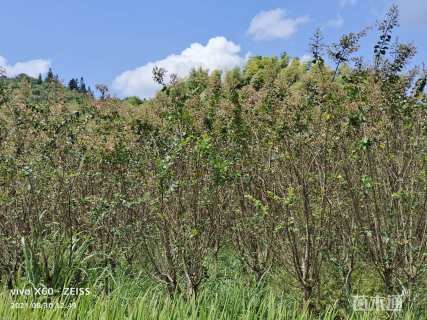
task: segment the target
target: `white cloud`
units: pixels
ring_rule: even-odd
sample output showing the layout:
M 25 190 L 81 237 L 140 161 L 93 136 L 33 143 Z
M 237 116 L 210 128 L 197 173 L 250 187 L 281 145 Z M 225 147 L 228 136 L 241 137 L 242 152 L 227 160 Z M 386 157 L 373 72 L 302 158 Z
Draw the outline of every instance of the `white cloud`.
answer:
M 313 56 L 310 54 L 306 54 L 302 56 L 299 59 L 301 63 L 307 63 L 313 60 Z
M 43 74 L 47 72 L 50 66 L 50 60 L 45 60 L 39 59 L 22 62 L 18 62 L 13 65 L 9 65 L 5 57 L 0 56 L 0 67 L 5 69 L 7 77 L 13 77 L 23 73 L 29 75 L 27 76 L 36 77 L 40 74 Z
M 160 86 L 153 81 L 152 76 L 152 69 L 156 66 L 166 69 L 169 74 L 174 73 L 180 77 L 184 77 L 188 75 L 192 69 L 200 67 L 204 69 L 213 70 L 227 70 L 243 64 L 245 58 L 240 55 L 240 48 L 239 46 L 223 37 L 216 37 L 209 40 L 205 46 L 199 43 L 193 43 L 179 54 L 173 54 L 161 60 L 148 63 L 138 68 L 124 72 L 114 79 L 113 84 L 113 89 L 123 96 L 130 96 L 135 95 L 143 98 L 153 96 Z
M 344 24 L 344 20 L 341 15 L 337 15 L 337 17 L 333 19 L 328 20 L 325 24 L 325 27 L 337 28 L 341 28 Z
M 403 24 L 418 25 L 427 25 L 427 0 L 398 0 L 397 3 L 400 10 L 401 20 Z
M 341 6 L 354 5 L 357 3 L 357 0 L 339 0 L 339 3 Z
M 257 14 L 252 20 L 248 30 L 248 34 L 252 36 L 257 40 L 269 40 L 283 38 L 288 38 L 297 32 L 299 26 L 303 25 L 309 21 L 309 16 L 306 15 L 294 18 L 288 17 L 286 11 L 282 9 L 278 8 L 268 11 L 263 11 Z

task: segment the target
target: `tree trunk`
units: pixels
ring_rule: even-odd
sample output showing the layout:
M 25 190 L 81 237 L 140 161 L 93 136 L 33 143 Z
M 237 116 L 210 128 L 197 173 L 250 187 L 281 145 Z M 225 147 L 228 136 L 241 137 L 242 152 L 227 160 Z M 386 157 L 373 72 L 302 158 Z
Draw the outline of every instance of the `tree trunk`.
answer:
M 384 285 L 386 293 L 390 295 L 394 293 L 394 289 L 392 276 L 392 269 L 386 268 L 383 273 L 384 281 Z
M 311 312 L 313 312 L 315 309 L 311 297 L 312 299 L 313 287 L 311 286 L 304 286 L 303 289 L 303 294 L 304 306 Z
M 188 296 L 195 299 L 197 295 L 197 293 L 198 285 L 195 285 L 189 278 L 187 281 L 187 290 Z
M 352 268 L 348 268 L 348 269 L 343 271 L 344 285 L 343 292 L 344 290 L 344 295 L 345 297 L 349 297 L 351 295 L 352 289 L 352 281 L 351 277 L 353 272 L 353 269 Z

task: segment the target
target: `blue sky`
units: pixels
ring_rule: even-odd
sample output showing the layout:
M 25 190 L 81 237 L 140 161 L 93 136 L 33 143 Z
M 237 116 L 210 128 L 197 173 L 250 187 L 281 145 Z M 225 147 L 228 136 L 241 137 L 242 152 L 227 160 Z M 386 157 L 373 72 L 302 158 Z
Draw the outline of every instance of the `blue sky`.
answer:
M 30 75 L 46 71 L 50 65 L 64 82 L 73 77 L 83 76 L 89 84 L 102 83 L 109 85 L 118 96 L 131 95 L 150 96 L 156 87 L 151 83 L 151 69 L 153 65 L 164 66 L 184 77 L 193 66 L 225 69 L 242 64 L 248 55 L 279 55 L 284 51 L 299 57 L 306 55 L 309 40 L 316 27 L 322 27 L 326 42 L 336 41 L 344 32 L 357 31 L 381 18 L 392 0 L 303 0 L 297 1 L 253 0 L 215 0 L 149 1 L 123 0 L 119 1 L 83 0 L 66 1 L 50 0 L 31 1 L 14 0 L 3 2 L 0 14 L 0 65 L 11 75 L 22 72 Z M 427 0 L 396 0 L 401 10 L 401 26 L 397 34 L 402 42 L 415 42 L 419 50 L 416 62 L 427 61 Z M 368 58 L 371 54 L 371 44 L 375 41 L 374 32 L 364 40 L 362 51 Z

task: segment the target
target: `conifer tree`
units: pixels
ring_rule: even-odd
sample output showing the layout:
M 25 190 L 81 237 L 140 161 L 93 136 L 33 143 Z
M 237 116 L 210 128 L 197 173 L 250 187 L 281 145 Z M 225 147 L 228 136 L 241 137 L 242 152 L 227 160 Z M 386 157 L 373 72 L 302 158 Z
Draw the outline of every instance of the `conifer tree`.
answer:
M 46 76 L 45 81 L 50 82 L 54 80 L 55 78 L 54 74 L 53 73 L 52 68 L 49 68 L 48 72 Z
M 71 90 L 79 91 L 77 90 L 79 89 L 77 79 L 74 79 L 74 78 L 70 80 L 68 84 L 68 88 Z
M 80 83 L 78 91 L 82 93 L 86 93 L 87 91 L 86 86 L 84 80 L 84 79 L 82 76 L 80 79 Z

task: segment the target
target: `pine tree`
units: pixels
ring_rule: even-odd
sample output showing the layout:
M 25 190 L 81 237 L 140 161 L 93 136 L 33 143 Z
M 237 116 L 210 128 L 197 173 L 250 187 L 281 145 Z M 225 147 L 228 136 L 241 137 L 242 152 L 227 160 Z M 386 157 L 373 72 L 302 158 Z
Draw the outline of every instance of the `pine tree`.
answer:
M 42 84 L 43 82 L 42 75 L 39 73 L 37 81 L 37 84 Z
M 79 92 L 84 93 L 86 93 L 87 92 L 86 87 L 84 80 L 83 76 L 82 78 L 81 76 L 80 81 Z
M 47 73 L 45 81 L 50 82 L 56 79 L 55 78 L 55 77 L 53 73 L 52 68 L 49 68 L 48 73 Z
M 68 88 L 71 90 L 76 90 L 77 92 L 79 88 L 78 85 L 77 79 L 74 79 L 74 78 L 70 80 L 68 84 Z

